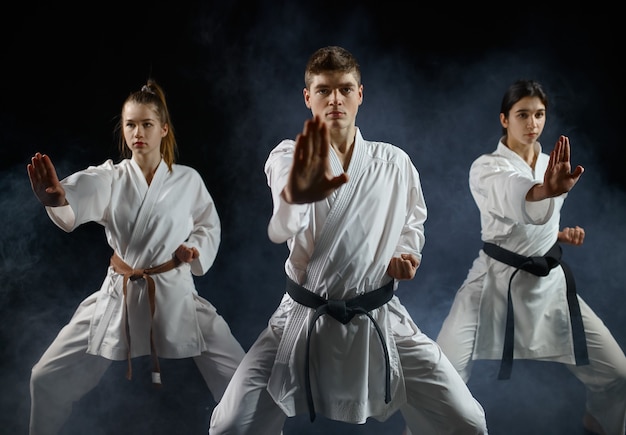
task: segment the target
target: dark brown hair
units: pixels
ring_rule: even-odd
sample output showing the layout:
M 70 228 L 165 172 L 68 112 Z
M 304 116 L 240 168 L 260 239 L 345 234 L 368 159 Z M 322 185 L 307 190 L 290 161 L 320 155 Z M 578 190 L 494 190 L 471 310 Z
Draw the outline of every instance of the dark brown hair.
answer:
M 500 112 L 502 114 L 508 119 L 511 108 L 514 105 L 523 98 L 528 97 L 538 97 L 544 105 L 547 110 L 548 106 L 548 97 L 542 86 L 538 81 L 521 79 L 509 86 L 503 97 L 501 105 Z M 507 134 L 506 128 L 503 128 L 503 135 Z

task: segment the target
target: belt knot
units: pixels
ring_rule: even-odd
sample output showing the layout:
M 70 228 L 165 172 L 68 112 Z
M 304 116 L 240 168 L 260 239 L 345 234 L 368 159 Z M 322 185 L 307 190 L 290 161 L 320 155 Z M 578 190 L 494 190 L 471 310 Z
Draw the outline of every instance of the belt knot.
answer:
M 315 420 L 315 410 L 310 379 L 310 346 L 311 336 L 316 322 L 321 316 L 328 314 L 336 320 L 345 325 L 356 315 L 365 315 L 370 319 L 378 335 L 383 350 L 385 361 L 385 403 L 389 403 L 391 399 L 391 390 L 390 385 L 391 371 L 389 353 L 382 329 L 369 312 L 384 305 L 393 298 L 393 280 L 382 287 L 348 300 L 326 299 L 296 283 L 287 276 L 286 291 L 295 302 L 315 310 L 308 329 L 305 359 L 305 386 L 308 406 L 311 421 Z
M 573 338 L 575 360 L 577 365 L 587 365 L 589 362 L 585 331 L 578 302 L 575 283 L 572 271 L 566 263 L 561 260 L 562 249 L 557 240 L 544 256 L 535 256 L 527 257 L 508 250 L 492 243 L 484 242 L 483 251 L 489 256 L 496 260 L 515 268 L 509 279 L 507 294 L 507 310 L 503 351 L 498 379 L 509 379 L 511 374 L 514 356 L 514 333 L 515 329 L 513 303 L 511 295 L 513 279 L 520 269 L 536 276 L 543 277 L 548 276 L 551 270 L 560 265 L 563 270 L 566 281 L 566 292 Z
M 131 351 L 131 344 L 130 329 L 128 317 L 127 296 L 127 284 L 129 280 L 134 281 L 143 278 L 146 280 L 151 317 L 151 323 L 154 316 L 156 305 L 156 290 L 154 280 L 150 275 L 161 273 L 172 270 L 182 263 L 177 257 L 173 257 L 172 260 L 155 267 L 146 269 L 135 269 L 126 264 L 115 252 L 110 261 L 111 266 L 115 272 L 123 276 L 123 290 L 125 335 L 127 344 L 127 357 L 128 365 L 126 378 L 130 380 L 132 376 Z M 157 352 L 154 343 L 152 323 L 150 329 L 151 354 L 153 362 L 153 372 L 152 374 L 153 384 L 157 385 L 161 385 L 160 369 Z

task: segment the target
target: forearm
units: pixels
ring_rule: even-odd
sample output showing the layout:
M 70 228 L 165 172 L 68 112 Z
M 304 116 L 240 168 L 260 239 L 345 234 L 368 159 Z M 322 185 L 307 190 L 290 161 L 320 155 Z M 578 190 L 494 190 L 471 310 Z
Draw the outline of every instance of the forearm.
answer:
M 537 202 L 558 195 L 551 194 L 548 190 L 543 183 L 539 184 L 534 184 L 528 191 L 526 195 L 526 200 L 530 202 Z

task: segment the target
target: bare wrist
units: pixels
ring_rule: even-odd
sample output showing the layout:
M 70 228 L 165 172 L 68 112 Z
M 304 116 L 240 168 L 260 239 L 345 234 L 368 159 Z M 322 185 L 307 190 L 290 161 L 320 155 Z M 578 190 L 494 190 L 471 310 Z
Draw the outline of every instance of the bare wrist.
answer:
M 544 190 L 544 186 L 541 184 L 536 184 L 527 192 L 526 199 L 527 201 L 531 202 L 535 202 L 540 201 L 546 198 Z
M 286 185 L 281 192 L 281 198 L 282 196 L 283 200 L 290 204 L 293 204 L 292 199 L 287 187 Z

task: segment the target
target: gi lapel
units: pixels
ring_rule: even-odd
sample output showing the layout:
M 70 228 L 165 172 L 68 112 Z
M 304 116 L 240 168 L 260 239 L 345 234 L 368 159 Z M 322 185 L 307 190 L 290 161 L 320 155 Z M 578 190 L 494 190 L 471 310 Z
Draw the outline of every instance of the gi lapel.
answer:
M 306 282 L 301 285 L 314 293 L 324 275 L 325 266 L 328 259 L 326 253 L 332 243 L 337 227 L 342 221 L 345 212 L 350 204 L 353 193 L 358 183 L 359 178 L 363 175 L 367 162 L 364 143 L 359 131 L 357 130 L 352 159 L 348 168 L 349 181 L 332 194 L 336 195 L 331 205 L 331 209 L 318 238 L 307 269 Z M 286 323 L 284 333 L 277 352 L 276 362 L 287 366 L 295 342 L 302 326 L 307 324 L 306 318 L 311 309 L 300 304 L 295 304 Z M 333 173 L 337 174 L 342 172 L 343 168 L 333 151 L 330 156 Z
M 307 269 L 307 279 L 303 286 L 309 289 L 316 289 L 323 275 L 323 271 L 327 260 L 326 253 L 333 242 L 337 226 L 341 224 L 345 213 L 352 199 L 354 191 L 359 182 L 359 178 L 363 175 L 366 164 L 366 155 L 362 137 L 357 129 L 354 147 L 351 160 L 348 169 L 349 181 L 332 194 L 336 195 L 330 211 L 318 238 Z M 330 153 L 331 166 L 334 174 L 338 174 L 342 172 L 343 168 L 335 153 Z
M 127 264 L 134 268 L 140 267 L 141 268 L 149 267 L 149 264 L 136 264 L 141 258 L 144 251 L 144 244 L 142 238 L 146 227 L 153 213 L 152 212 L 161 192 L 166 176 L 168 169 L 166 164 L 162 159 L 149 186 L 145 182 L 145 180 L 140 168 L 135 162 L 131 160 L 131 166 L 135 172 L 134 176 L 139 177 L 137 185 L 144 195 L 142 204 L 137 214 L 132 233 L 125 253 L 120 253 L 120 257 L 122 257 Z

